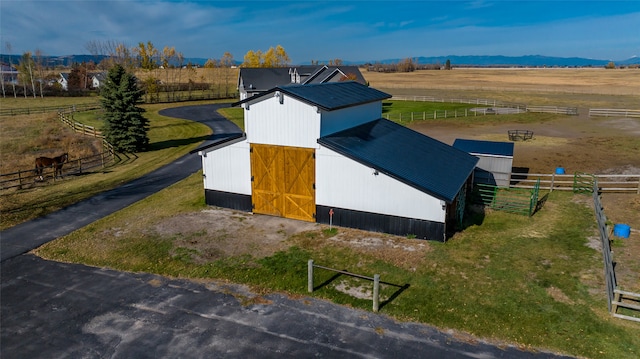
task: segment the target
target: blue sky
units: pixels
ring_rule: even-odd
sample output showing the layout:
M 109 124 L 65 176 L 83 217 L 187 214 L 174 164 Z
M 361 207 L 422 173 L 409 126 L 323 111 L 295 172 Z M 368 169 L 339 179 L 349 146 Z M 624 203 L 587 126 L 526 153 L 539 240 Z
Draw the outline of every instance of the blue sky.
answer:
M 640 1 L 376 1 L 227 1 L 51 0 L 42 1 L 22 0 L 0 0 L 0 19 L 1 53 L 8 53 L 6 43 L 10 44 L 14 55 L 39 49 L 46 55 L 87 54 L 86 44 L 90 41 L 118 41 L 132 48 L 140 42 L 151 41 L 156 48 L 174 47 L 186 57 L 220 58 L 225 51 L 241 62 L 248 50 L 267 50 L 278 45 L 283 46 L 294 64 L 318 60 L 341 59 L 345 61 L 366 61 L 425 56 L 474 55 L 540 55 L 564 57 L 580 57 L 608 60 L 621 60 L 640 55 Z

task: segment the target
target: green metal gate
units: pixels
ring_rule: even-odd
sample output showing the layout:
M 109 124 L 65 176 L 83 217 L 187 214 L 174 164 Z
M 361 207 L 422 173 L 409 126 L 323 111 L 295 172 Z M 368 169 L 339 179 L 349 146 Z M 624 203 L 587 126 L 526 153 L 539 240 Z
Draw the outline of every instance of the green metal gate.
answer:
M 594 187 L 594 183 L 596 179 L 594 175 L 580 172 L 575 172 L 574 176 L 573 189 L 573 193 L 593 193 Z
M 501 187 L 485 184 L 477 184 L 475 189 L 476 197 L 476 201 L 492 209 L 529 216 L 531 216 L 535 213 L 538 204 L 540 180 L 538 179 L 532 189 L 528 189 Z

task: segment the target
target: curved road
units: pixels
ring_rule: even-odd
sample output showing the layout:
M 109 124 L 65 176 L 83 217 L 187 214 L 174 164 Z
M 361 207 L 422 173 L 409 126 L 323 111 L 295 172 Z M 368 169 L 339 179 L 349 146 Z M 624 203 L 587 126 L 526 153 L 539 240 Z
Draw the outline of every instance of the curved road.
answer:
M 47 261 L 26 252 L 46 242 L 67 234 L 183 179 L 201 168 L 201 161 L 198 155 L 186 155 L 175 162 L 129 183 L 41 218 L 11 228 L 0 233 L 1 248 L 0 327 L 0 358 L 22 358 L 279 358 L 283 357 L 372 358 L 559 358 L 551 353 L 522 351 L 510 346 L 497 346 L 477 341 L 464 341 L 425 325 L 396 322 L 384 316 L 340 306 L 311 298 L 293 299 L 275 293 L 261 298 L 240 286 L 224 286 L 167 278 L 151 274 L 121 272 L 82 265 Z M 204 145 L 241 131 L 214 111 L 220 105 L 183 107 L 162 111 L 164 115 L 195 120 L 209 125 L 216 133 Z

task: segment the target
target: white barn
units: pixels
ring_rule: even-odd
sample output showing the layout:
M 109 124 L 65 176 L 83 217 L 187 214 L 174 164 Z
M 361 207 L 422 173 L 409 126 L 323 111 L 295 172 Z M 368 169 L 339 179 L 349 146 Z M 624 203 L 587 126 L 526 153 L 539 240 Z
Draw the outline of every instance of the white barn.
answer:
M 327 224 L 331 219 L 334 225 L 442 241 L 462 218 L 467 193 L 471 188 L 472 172 L 478 160 L 465 152 L 382 118 L 382 101 L 392 96 L 356 82 L 350 81 L 311 85 L 295 85 L 278 87 L 233 104 L 244 108 L 245 133 L 233 136 L 197 152 L 202 156 L 206 204 Z

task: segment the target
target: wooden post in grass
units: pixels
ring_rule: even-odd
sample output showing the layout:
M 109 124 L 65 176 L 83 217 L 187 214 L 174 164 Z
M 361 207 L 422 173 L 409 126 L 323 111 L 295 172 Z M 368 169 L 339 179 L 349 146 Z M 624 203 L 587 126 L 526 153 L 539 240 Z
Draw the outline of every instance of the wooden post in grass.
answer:
M 374 274 L 374 278 L 373 297 L 373 310 L 374 312 L 378 312 L 379 308 L 379 289 L 380 275 L 378 274 Z
M 310 259 L 309 261 L 308 259 L 308 292 L 311 293 L 313 292 L 313 265 L 314 261 Z

